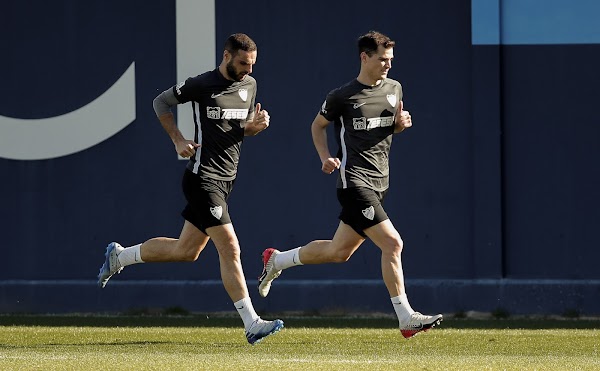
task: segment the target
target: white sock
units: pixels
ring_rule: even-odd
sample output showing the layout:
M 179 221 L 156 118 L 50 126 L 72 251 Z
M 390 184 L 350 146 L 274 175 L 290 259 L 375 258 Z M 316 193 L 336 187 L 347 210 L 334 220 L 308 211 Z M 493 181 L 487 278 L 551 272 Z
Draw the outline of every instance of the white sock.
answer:
M 400 294 L 402 295 L 390 298 L 398 318 L 400 325 L 406 324 L 410 319 L 411 315 L 415 312 L 410 305 L 407 297 L 406 293 Z
M 295 266 L 299 265 L 303 265 L 299 257 L 299 253 L 302 246 L 297 248 L 293 249 L 287 251 L 281 252 L 275 257 L 274 265 L 276 269 L 281 270 L 289 268 Z
M 234 303 L 234 305 L 242 319 L 245 329 L 248 330 L 254 321 L 260 318 L 255 311 L 252 303 L 250 298 L 246 297 Z
M 124 267 L 130 265 L 140 263 L 145 263 L 142 259 L 140 250 L 141 244 L 125 248 L 117 257 L 120 265 Z

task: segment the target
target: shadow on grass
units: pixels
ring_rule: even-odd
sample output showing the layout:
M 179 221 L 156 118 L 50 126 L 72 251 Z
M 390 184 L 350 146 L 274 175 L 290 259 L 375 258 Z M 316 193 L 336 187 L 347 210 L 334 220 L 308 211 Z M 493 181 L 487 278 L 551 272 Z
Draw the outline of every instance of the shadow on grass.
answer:
M 40 315 L 10 314 L 0 315 L 0 326 L 48 326 L 63 327 L 67 326 L 82 327 L 231 327 L 236 328 L 242 326 L 241 319 L 235 314 L 228 314 L 218 313 L 216 314 L 158 315 L 150 315 L 146 314 L 134 315 L 71 314 L 67 315 Z M 458 318 L 446 318 L 438 328 L 474 329 L 600 329 L 600 319 L 579 319 L 567 318 L 563 319 L 533 318 L 472 319 Z M 396 328 L 398 324 L 396 318 L 370 318 L 366 316 L 308 316 L 288 315 L 283 313 L 277 314 L 264 315 L 264 319 L 283 318 L 286 328 Z

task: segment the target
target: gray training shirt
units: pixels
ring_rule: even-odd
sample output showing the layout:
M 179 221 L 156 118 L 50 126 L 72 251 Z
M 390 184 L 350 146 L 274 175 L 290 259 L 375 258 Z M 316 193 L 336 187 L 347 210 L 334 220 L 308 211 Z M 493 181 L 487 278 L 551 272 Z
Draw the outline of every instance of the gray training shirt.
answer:
M 344 85 L 330 92 L 322 106 L 320 114 L 330 121 L 334 121 L 334 127 L 339 150 L 337 156 L 341 161 L 337 184 L 337 188 L 365 187 L 378 191 L 385 191 L 389 186 L 389 154 L 393 135 L 395 127 L 394 123 L 395 115 L 399 102 L 402 98 L 402 89 L 400 83 L 392 79 L 386 78 L 379 85 L 373 87 L 361 84 L 355 79 Z
M 231 181 L 235 179 L 244 135 L 244 127 L 247 117 L 254 112 L 256 92 L 256 80 L 247 74 L 242 81 L 229 81 L 216 69 L 188 79 L 185 82 L 175 85 L 172 90 L 179 103 L 192 102 L 193 114 L 195 125 L 194 141 L 201 145 L 194 156 L 190 158 L 187 168 L 197 174 L 219 180 Z

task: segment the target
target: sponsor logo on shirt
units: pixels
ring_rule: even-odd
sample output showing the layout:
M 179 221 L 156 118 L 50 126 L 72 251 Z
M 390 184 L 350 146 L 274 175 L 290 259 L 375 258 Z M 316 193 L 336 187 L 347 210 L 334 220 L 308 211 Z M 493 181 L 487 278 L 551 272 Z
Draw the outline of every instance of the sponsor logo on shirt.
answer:
M 221 111 L 220 107 L 208 107 L 207 105 L 207 117 L 210 119 L 219 119 L 220 117 L 220 111 Z
M 222 109 L 219 107 L 207 107 L 207 117 L 210 119 L 232 119 L 243 120 L 247 118 L 248 114 L 248 109 Z
M 366 130 L 367 128 L 366 119 L 365 117 L 362 117 L 358 118 L 353 118 L 353 126 L 354 130 Z
M 247 118 L 248 114 L 248 109 L 222 109 L 222 114 L 221 118 L 224 119 L 238 119 L 243 120 Z
M 367 126 L 367 130 L 380 127 L 388 127 L 393 125 L 394 118 L 393 116 L 390 116 L 386 117 L 381 117 L 371 118 L 367 120 L 368 124 Z
M 364 117 L 357 118 L 353 118 L 353 126 L 354 130 L 369 130 L 374 129 L 380 127 L 388 127 L 394 124 L 394 116 L 389 116 L 387 117 L 377 117 L 368 119 Z

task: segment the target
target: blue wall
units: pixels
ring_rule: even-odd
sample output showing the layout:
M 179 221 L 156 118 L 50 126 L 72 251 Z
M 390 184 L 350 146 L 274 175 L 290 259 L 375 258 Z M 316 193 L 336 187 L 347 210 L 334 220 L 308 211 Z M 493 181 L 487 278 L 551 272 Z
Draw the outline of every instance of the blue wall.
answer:
M 260 1 L 252 5 L 236 0 L 215 3 L 216 65 L 220 60 L 223 40 L 233 32 L 246 32 L 259 44 L 259 54 L 254 73 L 259 85 L 258 99 L 273 119 L 269 130 L 244 142 L 239 175 L 229 206 L 242 248 L 242 259 L 255 306 L 259 311 L 332 309 L 391 311 L 381 277 L 378 249 L 368 241 L 345 265 L 307 266 L 285 271 L 267 299 L 258 298 L 254 286 L 261 269 L 260 254 L 265 247 L 292 248 L 312 240 L 331 237 L 339 221 L 334 177 L 323 175 L 308 129 L 327 92 L 356 76 L 359 68 L 354 39 L 370 29 L 380 30 L 396 40 L 394 67 L 389 75 L 403 83 L 405 106 L 415 119 L 413 128 L 395 137 L 391 157 L 391 187 L 385 208 L 405 241 L 404 270 L 413 307 L 423 311 L 493 310 L 501 307 L 515 313 L 559 313 L 568 310 L 600 314 L 600 271 L 595 265 L 600 259 L 597 232 L 600 220 L 600 126 L 595 112 L 599 94 L 600 39 L 594 36 L 599 27 L 580 21 L 585 40 L 519 38 L 519 16 L 530 8 L 540 28 L 566 9 L 595 10 L 598 6 L 588 1 L 554 1 L 543 7 L 539 1 L 503 2 L 429 0 L 425 2 L 383 1 L 379 12 L 366 13 L 361 1 L 297 2 Z M 4 49 L 0 64 L 0 147 L 28 148 L 28 141 L 22 141 L 9 129 L 13 119 L 43 119 L 79 110 L 103 94 L 135 61 L 135 119 L 123 129 L 92 147 L 64 156 L 34 160 L 0 157 L 0 208 L 3 257 L 0 273 L 0 311 L 9 312 L 123 311 L 132 308 L 182 306 L 195 311 L 232 310 L 231 304 L 220 283 L 216 253 L 210 244 L 195 263 L 147 264 L 128 268 L 101 291 L 94 281 L 107 243 L 114 240 L 130 246 L 155 236 L 177 236 L 183 222 L 179 214 L 184 204 L 179 181 L 186 162 L 178 160 L 171 143 L 155 117 L 151 103 L 157 94 L 177 82 L 176 1 L 30 1 L 9 4 L 0 15 L 0 35 Z M 108 125 L 113 109 L 94 114 L 97 125 Z M 60 133 L 66 144 L 82 135 L 69 130 Z M 207 36 L 198 34 L 198 54 Z

